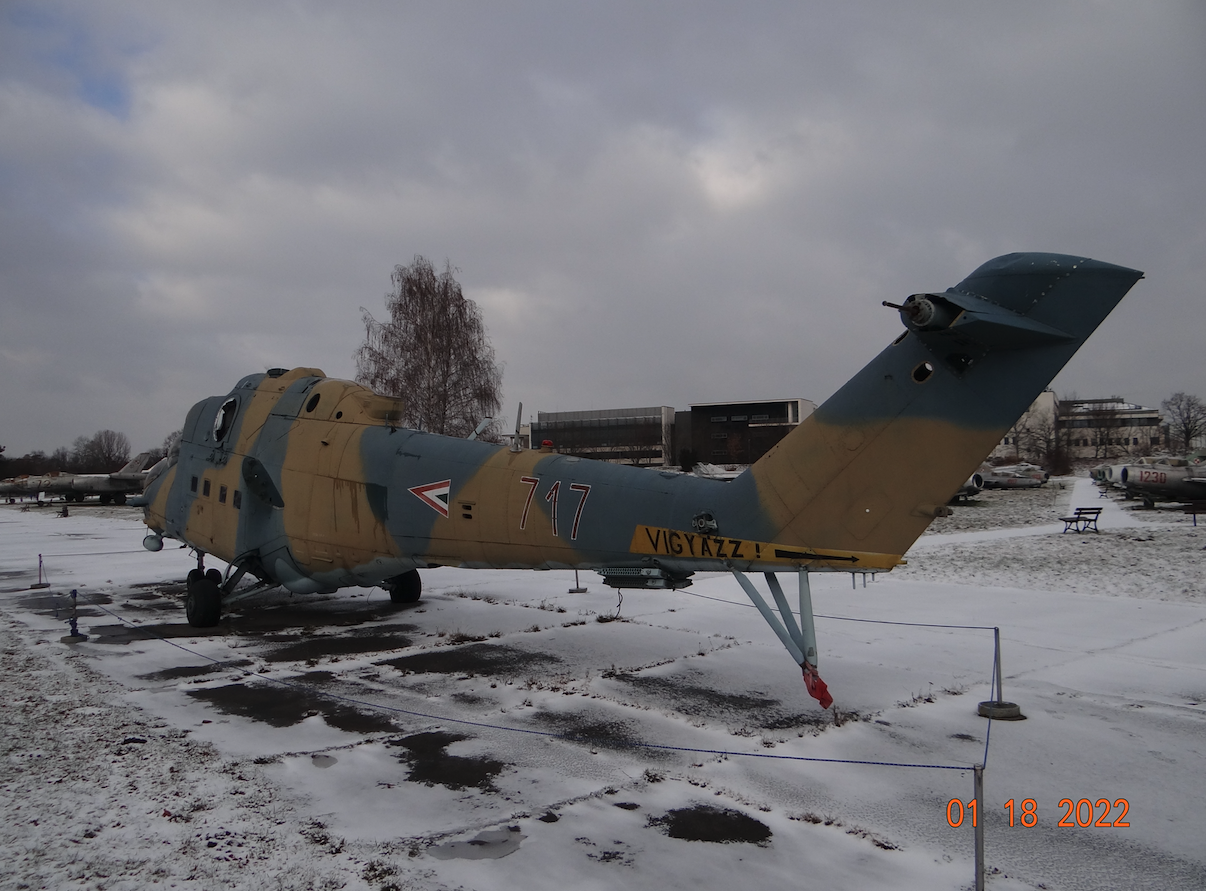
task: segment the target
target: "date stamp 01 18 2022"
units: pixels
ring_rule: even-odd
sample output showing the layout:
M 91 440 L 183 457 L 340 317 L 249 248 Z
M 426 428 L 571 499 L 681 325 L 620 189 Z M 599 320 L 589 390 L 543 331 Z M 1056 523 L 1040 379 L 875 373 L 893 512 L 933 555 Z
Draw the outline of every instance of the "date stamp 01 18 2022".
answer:
M 1074 802 L 1069 798 L 1062 798 L 1057 805 L 1064 810 L 1063 815 L 1056 825 L 1060 827 L 1093 827 L 1126 828 L 1131 825 L 1125 819 L 1129 809 L 1129 801 L 1123 797 L 1112 801 L 1105 798 L 1094 800 L 1082 798 Z M 1014 799 L 1009 799 L 1003 806 L 1008 815 L 1008 826 L 1035 827 L 1038 822 L 1038 805 L 1034 799 L 1026 798 L 1017 806 Z M 970 818 L 971 824 L 975 828 L 978 819 L 977 802 L 973 799 L 965 803 L 958 798 L 949 800 L 946 810 L 947 823 L 953 828 L 962 827 L 966 816 Z

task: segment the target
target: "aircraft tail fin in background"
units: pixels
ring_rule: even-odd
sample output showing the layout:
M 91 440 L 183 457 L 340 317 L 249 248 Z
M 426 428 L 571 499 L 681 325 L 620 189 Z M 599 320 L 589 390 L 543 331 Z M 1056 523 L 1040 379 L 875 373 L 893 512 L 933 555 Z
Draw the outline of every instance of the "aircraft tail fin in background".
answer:
M 141 473 L 147 469 L 151 464 L 155 463 L 152 459 L 153 453 L 148 450 L 137 455 L 113 475 L 119 477 L 122 475 L 136 475 Z
M 809 548 L 903 555 L 936 516 L 944 516 L 949 499 L 1141 276 L 1142 272 L 1085 258 L 1045 253 L 1015 253 L 991 260 L 947 292 L 911 295 L 898 309 L 907 331 L 752 467 L 750 473 L 769 522 L 772 541 Z

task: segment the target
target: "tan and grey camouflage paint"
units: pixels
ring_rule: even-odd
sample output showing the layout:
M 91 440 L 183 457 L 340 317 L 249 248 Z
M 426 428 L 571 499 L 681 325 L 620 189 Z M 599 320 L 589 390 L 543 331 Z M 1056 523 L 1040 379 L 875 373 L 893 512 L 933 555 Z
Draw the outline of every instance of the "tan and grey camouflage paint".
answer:
M 353 383 L 329 379 L 311 367 L 248 376 L 228 396 L 205 399 L 189 411 L 177 462 L 147 485 L 146 523 L 153 530 L 297 591 L 333 590 L 346 585 L 375 584 L 413 568 L 437 565 L 533 569 L 655 567 L 680 576 L 701 570 L 891 569 L 990 450 L 1140 277 L 1140 272 L 1078 257 L 1030 253 L 998 257 L 943 294 L 924 295 L 934 315 L 903 310 L 906 332 L 747 472 L 729 483 L 430 434 L 397 427 L 398 404 Z M 230 427 L 216 439 L 214 419 L 233 398 Z M 695 525 L 706 514 L 716 526 L 705 535 Z

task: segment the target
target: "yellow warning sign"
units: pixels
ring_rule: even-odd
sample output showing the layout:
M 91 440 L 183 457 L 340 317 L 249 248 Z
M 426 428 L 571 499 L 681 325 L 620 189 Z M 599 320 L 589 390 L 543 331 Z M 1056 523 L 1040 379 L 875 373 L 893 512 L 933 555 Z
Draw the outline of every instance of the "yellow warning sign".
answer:
M 899 556 L 876 553 L 829 550 L 821 551 L 757 541 L 636 525 L 630 548 L 632 553 L 691 559 L 711 559 L 722 561 L 768 563 L 790 566 L 804 565 L 837 569 L 858 570 L 888 569 L 900 563 Z

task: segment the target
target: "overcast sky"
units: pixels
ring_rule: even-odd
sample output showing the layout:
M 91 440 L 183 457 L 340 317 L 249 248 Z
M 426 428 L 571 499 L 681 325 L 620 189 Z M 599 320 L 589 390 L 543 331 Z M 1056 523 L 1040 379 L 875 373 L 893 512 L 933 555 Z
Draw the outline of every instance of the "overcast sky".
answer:
M 800 396 L 820 403 L 900 332 L 899 318 L 879 301 L 952 286 L 985 260 L 1013 250 L 1066 251 L 1141 269 L 1147 275 L 1055 382 L 1057 394 L 1120 396 L 1152 406 L 1179 389 L 1206 397 L 1206 3 L 962 3 L 284 3 L 5 2 L 0 2 L 0 435 L 9 456 L 64 446 L 103 427 L 126 432 L 136 450 L 160 444 L 193 403 L 267 367 L 311 366 L 352 378 L 364 307 L 382 318 L 392 268 L 420 254 L 455 266 L 467 296 L 479 302 L 504 373 L 505 413 L 546 411 Z

